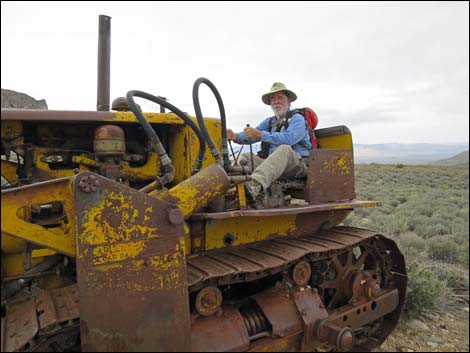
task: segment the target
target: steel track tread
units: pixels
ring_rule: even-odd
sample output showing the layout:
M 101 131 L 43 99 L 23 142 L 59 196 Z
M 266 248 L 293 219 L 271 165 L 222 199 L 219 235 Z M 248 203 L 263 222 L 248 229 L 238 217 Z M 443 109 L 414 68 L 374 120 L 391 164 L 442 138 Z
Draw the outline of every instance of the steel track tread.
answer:
M 216 250 L 191 257 L 187 260 L 188 284 L 190 292 L 197 290 L 207 285 L 224 285 L 254 280 L 280 271 L 303 258 L 314 259 L 319 259 L 330 256 L 335 252 L 354 247 L 365 241 L 381 235 L 369 230 L 341 226 L 326 230 L 322 230 L 314 234 L 291 238 L 277 238 L 256 243 Z

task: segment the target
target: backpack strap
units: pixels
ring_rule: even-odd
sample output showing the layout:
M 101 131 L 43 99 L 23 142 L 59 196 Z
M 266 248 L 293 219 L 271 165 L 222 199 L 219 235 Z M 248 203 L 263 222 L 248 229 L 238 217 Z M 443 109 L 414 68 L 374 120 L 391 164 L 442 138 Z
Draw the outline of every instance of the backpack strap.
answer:
M 287 130 L 289 126 L 290 121 L 293 115 L 297 114 L 297 113 L 303 116 L 304 118 L 305 123 L 307 127 L 307 131 L 310 129 L 305 118 L 305 111 L 302 111 L 302 109 L 298 109 L 299 108 L 289 111 L 283 124 L 280 125 L 285 126 L 286 131 Z M 307 145 L 302 141 L 298 142 L 298 144 L 306 150 L 308 151 L 312 150 L 307 147 Z
M 257 155 L 262 158 L 264 159 L 268 157 L 269 153 L 270 144 L 267 142 L 261 142 L 261 147 L 260 151 L 258 151 Z M 269 119 L 268 126 L 268 131 L 271 132 L 273 121 L 273 117 Z

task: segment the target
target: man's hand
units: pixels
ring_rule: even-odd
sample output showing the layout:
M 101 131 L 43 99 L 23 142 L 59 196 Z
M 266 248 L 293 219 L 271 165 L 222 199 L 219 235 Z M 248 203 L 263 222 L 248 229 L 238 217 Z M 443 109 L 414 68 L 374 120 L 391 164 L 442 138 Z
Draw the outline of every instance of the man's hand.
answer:
M 254 128 L 250 127 L 246 127 L 245 129 L 244 127 L 244 132 L 246 136 L 246 137 L 250 138 L 254 138 L 261 139 L 262 133 L 261 131 L 257 130 Z
M 227 129 L 227 139 L 232 141 L 236 141 L 237 136 L 238 135 L 231 130 L 232 129 Z

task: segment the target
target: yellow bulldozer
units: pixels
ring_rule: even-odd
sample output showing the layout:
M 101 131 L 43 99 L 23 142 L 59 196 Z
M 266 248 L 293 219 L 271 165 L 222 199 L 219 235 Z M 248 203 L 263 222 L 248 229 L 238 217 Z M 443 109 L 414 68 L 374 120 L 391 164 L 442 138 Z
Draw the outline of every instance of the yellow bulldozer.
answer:
M 341 222 L 356 208 L 380 206 L 380 202 L 355 200 L 352 134 L 345 125 L 315 130 L 320 148 L 310 151 L 308 178 L 277 181 L 265 194 L 263 202 L 252 203 L 245 195 L 244 183 L 250 178 L 250 169 L 233 164 L 227 144 L 225 113 L 221 96 L 212 82 L 205 78 L 197 79 L 193 87 L 195 116 L 188 115 L 161 97 L 135 90 L 109 104 L 109 17 L 100 15 L 98 111 L 74 111 L 2 109 L 1 114 L 1 279 L 2 291 L 1 349 L 6 352 L 31 351 L 369 351 L 380 345 L 395 328 L 404 305 L 407 278 L 403 256 L 393 241 L 375 231 L 341 226 Z M 198 93 L 201 83 L 207 85 L 215 95 L 220 109 L 220 118 L 203 118 Z M 135 101 L 135 96 L 160 105 L 160 112 L 143 113 Z

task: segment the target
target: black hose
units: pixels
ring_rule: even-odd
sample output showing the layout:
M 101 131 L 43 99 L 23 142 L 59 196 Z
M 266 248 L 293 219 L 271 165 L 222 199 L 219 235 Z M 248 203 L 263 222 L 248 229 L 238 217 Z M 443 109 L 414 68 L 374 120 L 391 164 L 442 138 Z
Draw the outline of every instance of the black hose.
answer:
M 224 169 L 228 172 L 231 166 L 228 149 L 226 131 L 226 120 L 225 111 L 222 99 L 218 91 L 212 82 L 203 77 L 196 80 L 193 86 L 193 103 L 200 128 L 203 135 L 214 157 L 219 165 L 223 163 Z M 222 160 L 219 152 L 215 146 L 207 130 L 203 119 L 199 101 L 199 87 L 201 83 L 206 84 L 211 90 L 215 96 L 218 104 L 221 117 L 222 143 L 222 152 L 223 162 Z
M 152 145 L 159 142 L 166 157 L 166 152 L 160 142 L 156 133 L 137 107 L 132 96 L 136 96 L 147 99 L 167 108 L 178 116 L 190 126 L 196 135 L 199 141 L 199 150 L 195 165 L 193 169 L 193 174 L 197 173 L 201 168 L 204 159 L 205 147 L 204 137 L 198 127 L 186 114 L 176 107 L 162 98 L 140 91 L 135 90 L 127 93 L 127 100 L 130 108 L 140 122 L 150 139 Z M 163 167 L 163 160 L 162 165 Z M 160 154 L 160 153 L 155 149 Z

